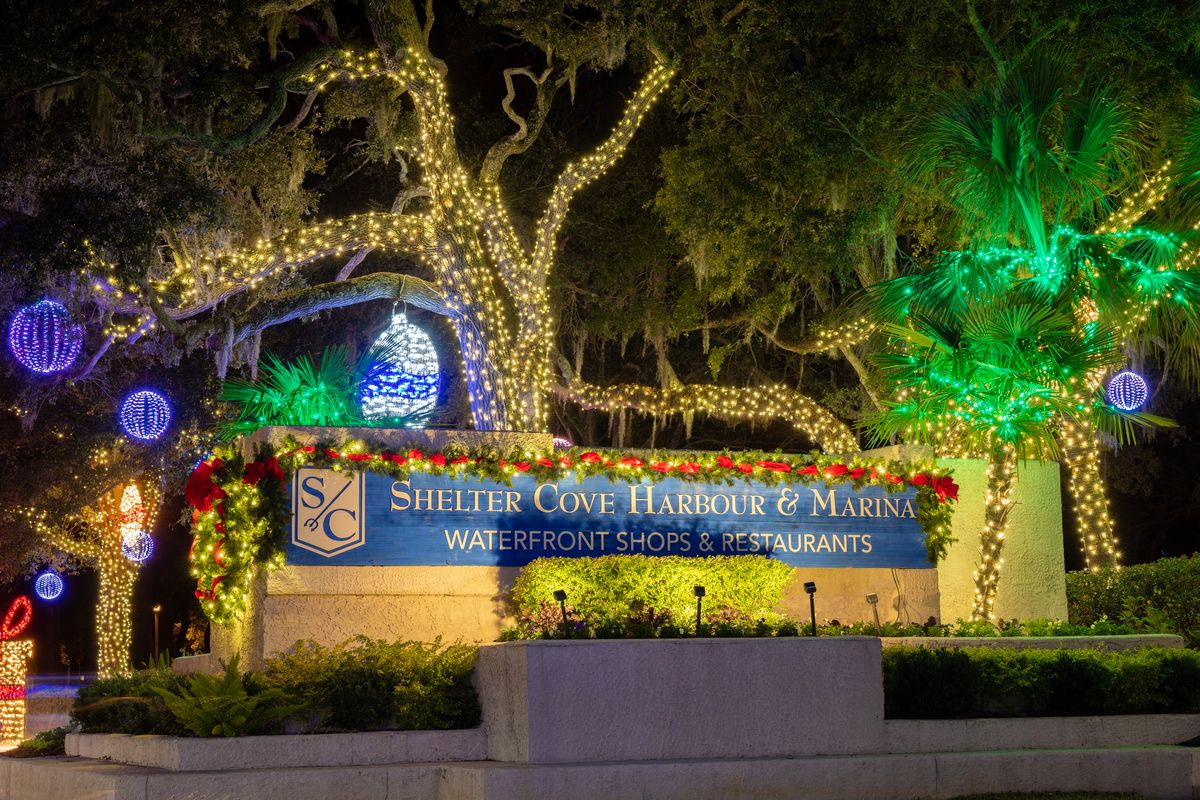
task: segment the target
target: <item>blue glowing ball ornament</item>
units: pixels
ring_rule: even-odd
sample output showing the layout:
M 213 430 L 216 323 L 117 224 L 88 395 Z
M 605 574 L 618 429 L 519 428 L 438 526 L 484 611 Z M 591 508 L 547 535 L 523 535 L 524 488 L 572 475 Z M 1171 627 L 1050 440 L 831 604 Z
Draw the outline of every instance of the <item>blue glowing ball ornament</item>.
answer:
M 388 360 L 373 365 L 359 387 L 359 397 L 362 414 L 367 419 L 374 420 L 403 418 L 408 420 L 410 425 L 417 424 L 429 415 L 436 406 L 440 382 L 439 364 L 435 348 L 428 334 L 419 327 L 409 324 L 404 313 L 394 314 L 389 326 L 374 343 L 373 349 L 390 353 Z
M 126 535 L 122 539 L 122 553 L 127 560 L 137 563 L 144 562 L 152 555 L 154 547 L 154 542 L 150 534 L 145 531 L 137 531 Z
M 79 356 L 83 341 L 83 327 L 73 322 L 66 308 L 56 301 L 44 299 L 36 303 L 20 308 L 12 318 L 8 333 L 9 347 L 14 356 L 23 366 L 39 374 L 51 374 L 63 372 L 71 367 Z
M 153 441 L 161 437 L 168 428 L 172 415 L 170 403 L 162 394 L 149 390 L 140 390 L 129 395 L 123 402 L 119 411 L 119 420 L 121 427 L 127 435 L 134 439 L 142 441 Z
M 34 590 L 38 597 L 46 601 L 52 601 L 58 598 L 63 593 L 64 587 L 64 582 L 61 576 L 56 572 L 52 570 L 46 570 L 41 573 L 35 578 L 34 585 Z
M 1113 376 L 1108 385 L 1106 394 L 1109 401 L 1117 409 L 1128 412 L 1136 410 L 1146 403 L 1148 396 L 1148 387 L 1146 381 L 1139 375 L 1130 371 L 1125 371 Z

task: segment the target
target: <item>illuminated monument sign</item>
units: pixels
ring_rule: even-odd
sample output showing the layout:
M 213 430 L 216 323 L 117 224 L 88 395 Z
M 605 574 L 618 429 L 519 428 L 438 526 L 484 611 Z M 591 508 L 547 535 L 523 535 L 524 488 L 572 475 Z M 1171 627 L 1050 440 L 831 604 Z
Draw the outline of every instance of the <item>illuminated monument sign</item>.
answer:
M 536 558 L 632 554 L 697 556 L 752 554 L 769 555 L 793 566 L 927 568 L 925 535 L 916 518 L 915 489 L 891 493 L 876 485 L 855 490 L 850 484 L 731 485 L 667 479 L 654 483 L 610 481 L 605 477 L 549 482 L 518 474 L 511 485 L 415 473 L 402 482 L 381 474 L 300 468 L 292 478 L 292 516 L 287 562 L 298 565 L 462 565 L 521 566 Z

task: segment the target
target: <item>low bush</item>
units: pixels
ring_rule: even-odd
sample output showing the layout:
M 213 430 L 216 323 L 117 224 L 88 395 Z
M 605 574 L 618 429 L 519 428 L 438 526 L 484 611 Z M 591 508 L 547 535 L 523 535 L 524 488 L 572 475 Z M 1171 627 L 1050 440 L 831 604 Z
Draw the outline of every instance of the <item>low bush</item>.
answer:
M 72 711 L 72 717 L 80 726 L 83 733 L 117 733 L 183 735 L 186 730 L 156 694 L 155 689 L 178 691 L 182 678 L 164 667 L 136 671 L 131 675 L 99 679 L 82 687 L 79 691 Z
M 265 687 L 281 690 L 286 697 L 303 702 L 307 710 L 302 728 L 309 730 L 432 729 L 467 728 L 479 725 L 480 708 L 470 679 L 478 649 L 474 646 L 375 641 L 363 636 L 334 647 L 325 647 L 311 641 L 298 642 L 287 652 L 269 660 L 255 679 Z
M 233 736 L 279 732 L 282 719 L 299 711 L 305 706 L 302 702 L 289 704 L 283 692 L 274 688 L 261 689 L 247 676 L 243 676 L 238 669 L 239 657 L 236 653 L 228 662 L 222 675 L 194 674 L 183 680 L 177 693 L 157 687 L 154 691 L 180 723 L 193 734 L 200 737 Z
M 14 749 L 3 752 L 2 755 L 14 758 L 43 757 L 65 754 L 65 736 L 68 728 L 58 727 L 37 734 L 32 738 L 24 741 Z
M 1067 593 L 1069 618 L 1072 623 L 1086 625 L 1107 619 L 1116 620 L 1138 631 L 1153 632 L 1174 632 L 1185 637 L 1191 647 L 1200 646 L 1200 554 L 1186 557 L 1164 558 L 1151 563 L 1095 572 L 1072 572 L 1067 574 Z
M 775 611 L 794 572 L 786 564 L 761 556 L 717 556 L 701 558 L 674 556 L 609 555 L 592 558 L 539 558 L 522 569 L 511 593 L 519 630 L 513 638 L 561 635 L 561 612 L 553 597 L 556 590 L 566 591 L 570 622 L 582 631 L 585 627 L 602 638 L 654 635 L 659 629 L 668 629 L 668 637 L 694 627 L 696 603 L 693 588 L 698 585 L 705 586 L 704 608 L 714 614 L 727 613 L 731 619 L 748 620 L 780 616 Z
M 930 719 L 1005 716 L 1046 716 L 1155 713 L 1200 713 L 1200 653 L 1181 649 L 1149 648 L 1115 653 L 1088 649 L 1054 650 L 987 648 L 937 649 L 898 647 L 883 650 L 886 718 Z
M 394 729 L 421 730 L 476 727 L 481 713 L 471 680 L 477 650 L 475 646 L 373 641 L 362 637 L 334 647 L 325 647 L 310 641 L 297 642 L 289 651 L 267 661 L 262 671 L 240 674 L 235 656 L 220 676 L 201 675 L 182 677 L 161 669 L 142 670 L 131 675 L 97 681 L 81 690 L 73 713 L 83 732 L 215 736 L 230 736 L 280 732 L 286 720 L 288 729 L 302 732 Z

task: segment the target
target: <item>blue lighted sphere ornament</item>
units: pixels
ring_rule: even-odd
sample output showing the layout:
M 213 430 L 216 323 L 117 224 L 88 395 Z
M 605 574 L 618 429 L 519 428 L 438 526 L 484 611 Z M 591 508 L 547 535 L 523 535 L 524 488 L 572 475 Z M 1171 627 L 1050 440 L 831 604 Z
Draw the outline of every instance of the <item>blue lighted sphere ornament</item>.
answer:
M 122 553 L 129 561 L 137 563 L 143 562 L 149 558 L 153 552 L 154 542 L 150 534 L 145 531 L 140 530 L 122 536 Z
M 15 358 L 25 367 L 37 373 L 48 374 L 60 373 L 70 368 L 79 356 L 83 341 L 83 326 L 74 323 L 65 307 L 56 301 L 44 299 L 31 305 L 19 308 L 11 320 L 8 332 L 9 347 Z
M 1106 393 L 1109 401 L 1116 408 L 1123 411 L 1133 411 L 1144 405 L 1148 398 L 1148 387 L 1146 381 L 1139 375 L 1131 371 L 1123 371 L 1114 376 L 1109 382 Z
M 56 571 L 50 570 L 46 570 L 41 573 L 35 578 L 34 585 L 34 590 L 38 597 L 46 601 L 52 601 L 58 598 L 63 593 L 64 587 L 64 582 L 62 578 Z
M 159 439 L 168 428 L 172 415 L 170 403 L 162 394 L 151 390 L 139 390 L 126 397 L 119 410 L 119 420 L 121 427 L 127 435 L 134 439 L 142 441 L 151 441 Z
M 419 327 L 408 323 L 405 313 L 393 314 L 390 325 L 374 343 L 373 349 L 387 353 L 385 362 L 374 364 L 358 389 L 362 416 L 370 420 L 403 418 L 411 427 L 426 419 L 436 406 L 440 381 L 439 364 L 435 348 L 428 334 Z

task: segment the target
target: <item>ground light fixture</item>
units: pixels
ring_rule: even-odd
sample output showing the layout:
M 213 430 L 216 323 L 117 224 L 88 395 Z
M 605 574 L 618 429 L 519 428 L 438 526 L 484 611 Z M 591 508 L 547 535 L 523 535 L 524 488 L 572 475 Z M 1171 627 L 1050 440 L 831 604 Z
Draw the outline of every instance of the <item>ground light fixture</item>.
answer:
M 878 609 L 878 595 L 875 593 L 870 593 L 866 595 L 866 600 L 872 609 L 877 635 L 881 636 L 882 633 Z
M 560 605 L 562 625 L 564 638 L 570 638 L 570 634 L 567 619 L 567 613 L 565 603 L 567 596 L 566 592 L 562 589 L 553 591 L 553 597 Z
M 804 591 L 808 594 L 810 603 L 811 634 L 815 637 L 817 636 L 817 626 L 815 616 L 815 600 L 816 586 L 815 582 L 810 581 L 804 583 Z
M 152 609 L 154 620 L 153 656 L 156 663 L 159 657 L 159 620 L 161 609 L 161 604 L 156 604 Z
M 699 637 L 701 628 L 702 614 L 702 607 L 703 599 L 706 594 L 706 590 L 704 586 L 700 585 L 693 586 L 693 593 L 696 598 L 696 636 Z

